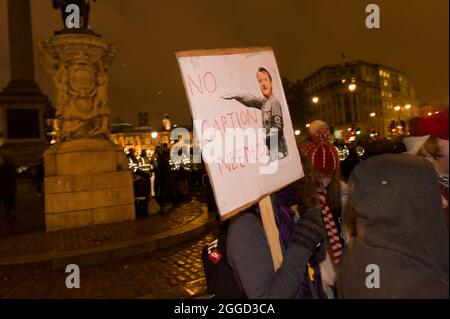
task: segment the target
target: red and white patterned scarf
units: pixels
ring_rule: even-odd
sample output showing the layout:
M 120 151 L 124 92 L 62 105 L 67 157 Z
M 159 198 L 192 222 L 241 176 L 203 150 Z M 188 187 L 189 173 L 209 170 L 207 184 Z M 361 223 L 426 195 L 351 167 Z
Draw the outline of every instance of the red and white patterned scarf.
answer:
M 322 214 L 322 219 L 326 228 L 330 244 L 330 249 L 329 254 L 336 265 L 339 261 L 340 255 L 342 254 L 343 250 L 342 244 L 338 230 L 336 225 L 330 208 L 327 201 L 327 191 L 325 187 L 319 187 L 318 190 L 318 202 L 320 206 Z

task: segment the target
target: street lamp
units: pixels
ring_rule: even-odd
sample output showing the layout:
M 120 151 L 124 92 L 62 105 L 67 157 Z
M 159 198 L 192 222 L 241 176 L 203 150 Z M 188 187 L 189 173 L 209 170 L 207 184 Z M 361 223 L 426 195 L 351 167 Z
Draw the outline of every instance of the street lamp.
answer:
M 315 105 L 316 104 L 319 102 L 319 98 L 316 96 L 315 95 L 312 99 L 312 101 Z
M 371 112 L 373 113 L 370 113 L 370 117 L 375 117 L 376 113 L 375 112 Z
M 400 111 L 401 107 L 399 106 L 395 106 L 394 109 L 396 111 Z
M 352 92 L 356 90 L 356 85 L 352 83 L 352 85 L 351 83 L 348 87 L 348 89 Z
M 152 132 L 151 135 L 152 138 L 155 139 L 157 138 L 158 134 L 157 132 Z
M 305 125 L 307 129 L 308 128 L 310 127 L 310 123 L 309 123 Z
M 405 104 L 405 109 L 408 110 L 411 108 L 411 104 L 407 104 L 406 106 Z
M 299 130 L 295 130 L 294 134 L 297 136 L 300 135 L 301 131 Z

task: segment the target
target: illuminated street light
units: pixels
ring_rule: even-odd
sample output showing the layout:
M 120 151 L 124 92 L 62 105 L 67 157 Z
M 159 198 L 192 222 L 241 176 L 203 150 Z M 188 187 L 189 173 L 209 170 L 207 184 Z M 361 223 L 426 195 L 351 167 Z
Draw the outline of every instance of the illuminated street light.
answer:
M 353 128 L 349 128 L 346 130 L 350 132 L 352 129 Z
M 405 105 L 405 109 L 407 109 L 407 110 L 411 108 L 411 106 L 412 105 L 409 104 Z
M 294 132 L 296 136 L 300 135 L 301 131 L 299 130 L 295 130 L 295 132 Z
M 370 112 L 370 117 L 375 117 L 376 113 L 372 112 L 371 114 Z
M 151 135 L 152 138 L 155 139 L 157 138 L 158 134 L 157 132 L 152 132 Z
M 350 84 L 348 87 L 349 90 L 353 92 L 354 91 L 356 90 L 356 85 L 354 84 Z
M 430 112 L 429 111 L 428 116 L 431 116 L 433 114 Z
M 316 104 L 317 103 L 319 102 L 319 98 L 316 96 L 312 98 L 312 102 Z
M 400 111 L 401 107 L 399 106 L 395 106 L 394 109 L 396 111 Z
M 310 123 L 309 123 L 305 125 L 308 129 L 310 127 Z
M 435 114 L 439 114 L 440 113 L 436 111 Z

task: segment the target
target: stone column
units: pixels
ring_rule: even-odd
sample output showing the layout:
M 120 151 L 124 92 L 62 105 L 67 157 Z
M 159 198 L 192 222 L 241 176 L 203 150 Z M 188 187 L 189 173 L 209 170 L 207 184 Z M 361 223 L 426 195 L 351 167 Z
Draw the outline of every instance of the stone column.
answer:
M 34 81 L 34 72 L 33 55 L 32 36 L 31 21 L 30 4 L 29 0 L 8 0 L 8 24 L 9 32 L 10 54 L 11 80 L 25 80 Z
M 50 100 L 40 90 L 34 79 L 34 64 L 30 6 L 30 0 L 8 0 L 7 4 L 8 12 L 8 26 L 10 57 L 10 80 L 7 86 L 0 93 L 0 112 L 2 112 L 2 126 L 4 130 L 5 144 L 1 146 L 0 152 L 9 155 L 16 166 L 33 166 L 42 160 L 42 153 L 48 146 L 45 140 L 45 136 L 43 119 L 53 116 Z
M 96 35 L 77 33 L 64 33 L 39 42 L 40 60 L 46 72 L 52 77 L 55 88 L 56 117 L 59 123 L 58 141 L 45 154 L 45 210 L 47 231 L 104 223 L 118 222 L 135 218 L 132 178 L 122 148 L 111 141 L 109 137 L 110 110 L 107 91 L 108 81 L 107 71 L 116 55 L 117 48 Z
M 10 67 L 10 82 L 5 90 L 10 92 L 21 93 L 26 92 L 29 94 L 42 95 L 35 81 L 34 70 L 34 62 L 31 21 L 30 0 L 8 0 L 8 25 L 9 45 Z

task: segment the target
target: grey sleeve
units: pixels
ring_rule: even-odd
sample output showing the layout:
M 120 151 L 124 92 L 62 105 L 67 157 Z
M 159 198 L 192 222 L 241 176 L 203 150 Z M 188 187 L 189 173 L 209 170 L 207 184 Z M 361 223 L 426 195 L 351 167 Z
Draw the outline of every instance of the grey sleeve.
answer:
M 246 106 L 249 107 L 260 109 L 261 109 L 264 104 L 264 99 L 262 98 L 258 98 L 250 94 L 241 94 L 239 95 L 235 95 L 233 98 L 237 101 Z
M 248 299 L 256 299 L 260 298 L 269 299 L 283 299 L 294 298 L 298 292 L 299 286 L 304 274 L 308 260 L 311 254 L 307 249 L 296 244 L 291 243 L 287 251 L 285 251 L 283 261 L 281 266 L 275 273 L 269 247 L 266 238 L 262 223 L 257 217 L 251 214 L 244 214 L 231 224 L 228 231 L 227 248 L 228 261 L 235 272 Z

